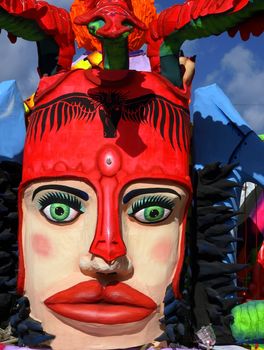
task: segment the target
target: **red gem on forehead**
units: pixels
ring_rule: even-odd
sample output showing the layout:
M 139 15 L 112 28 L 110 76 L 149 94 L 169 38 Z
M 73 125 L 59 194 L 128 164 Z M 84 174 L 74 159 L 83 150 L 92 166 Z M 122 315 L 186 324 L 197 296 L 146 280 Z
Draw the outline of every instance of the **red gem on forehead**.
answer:
M 121 167 L 121 155 L 118 149 L 111 145 L 109 145 L 104 147 L 99 151 L 97 159 L 97 164 L 98 168 L 102 175 L 106 176 L 111 177 L 117 174 L 117 173 Z

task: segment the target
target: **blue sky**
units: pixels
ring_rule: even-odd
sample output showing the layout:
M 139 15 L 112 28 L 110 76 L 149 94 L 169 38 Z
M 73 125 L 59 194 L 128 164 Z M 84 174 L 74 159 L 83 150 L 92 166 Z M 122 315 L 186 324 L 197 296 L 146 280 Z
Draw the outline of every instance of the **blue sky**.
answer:
M 264 132 L 264 100 L 263 96 L 264 82 L 264 34 L 258 38 L 251 38 L 248 42 L 243 42 L 238 35 L 234 38 L 230 38 L 227 34 L 222 34 L 221 36 L 202 39 L 196 41 L 188 42 L 184 45 L 184 51 L 186 55 L 197 55 L 196 68 L 196 73 L 193 85 L 193 89 L 213 83 L 217 83 L 221 87 L 231 100 L 244 119 L 249 123 L 256 132 L 260 133 Z M 37 57 L 35 44 L 19 39 L 15 45 L 11 44 L 6 37 L 6 32 L 2 31 L 0 38 L 0 46 L 1 50 L 0 63 L 1 68 L 0 73 L 0 81 L 11 79 L 16 79 L 22 94 L 24 98 L 30 95 L 36 87 L 38 82 L 38 76 L 36 72 L 37 62 Z M 157 7 L 159 11 L 174 4 L 173 0 L 157 1 Z M 61 7 L 69 8 L 71 1 L 67 0 L 50 0 L 51 3 Z M 179 4 L 184 1 L 178 1 Z

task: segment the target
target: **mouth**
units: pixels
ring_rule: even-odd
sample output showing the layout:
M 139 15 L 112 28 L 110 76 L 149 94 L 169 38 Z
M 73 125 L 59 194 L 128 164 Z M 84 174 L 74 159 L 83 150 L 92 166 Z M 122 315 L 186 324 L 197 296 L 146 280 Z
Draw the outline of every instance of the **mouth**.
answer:
M 157 304 L 150 298 L 133 288 L 123 283 L 118 282 L 103 286 L 96 280 L 82 282 L 68 289 L 58 292 L 47 299 L 43 302 L 50 310 L 64 317 L 79 321 L 88 323 L 111 324 L 119 324 L 139 321 L 147 317 L 157 308 Z

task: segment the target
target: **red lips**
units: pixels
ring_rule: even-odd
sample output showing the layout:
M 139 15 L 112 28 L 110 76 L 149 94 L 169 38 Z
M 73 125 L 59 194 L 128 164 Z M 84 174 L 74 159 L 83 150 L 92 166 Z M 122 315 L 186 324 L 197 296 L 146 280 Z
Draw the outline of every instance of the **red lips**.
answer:
M 86 282 L 82 282 L 66 290 L 59 292 L 45 300 L 45 305 L 56 313 L 71 319 L 88 323 L 113 324 L 128 323 L 141 320 L 150 315 L 157 307 L 156 303 L 150 298 L 146 296 L 142 293 L 123 283 L 119 283 L 103 286 L 96 280 Z

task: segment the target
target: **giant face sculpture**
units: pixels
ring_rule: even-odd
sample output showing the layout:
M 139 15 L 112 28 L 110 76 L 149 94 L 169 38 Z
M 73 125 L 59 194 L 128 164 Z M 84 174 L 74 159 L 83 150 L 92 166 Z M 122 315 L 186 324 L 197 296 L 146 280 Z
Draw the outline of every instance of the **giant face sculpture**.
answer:
M 162 303 L 166 288 L 172 282 L 175 295 L 179 294 L 178 283 L 184 252 L 184 229 L 190 192 L 190 180 L 188 174 L 189 124 L 186 101 L 184 95 L 164 79 L 154 74 L 129 71 L 117 71 L 81 70 L 43 79 L 37 94 L 37 103 L 29 126 L 24 155 L 23 179 L 20 189 L 20 260 L 19 289 L 25 292 L 31 301 L 32 317 L 41 321 L 45 330 L 57 336 L 51 345 L 55 349 L 116 349 L 142 345 L 151 342 L 162 333 L 159 322 L 162 312 Z

